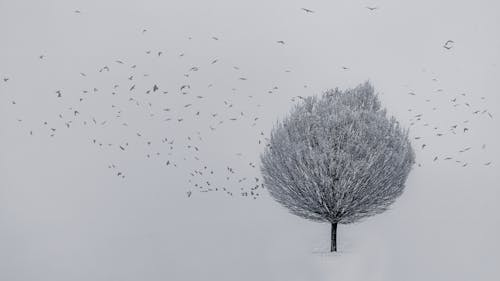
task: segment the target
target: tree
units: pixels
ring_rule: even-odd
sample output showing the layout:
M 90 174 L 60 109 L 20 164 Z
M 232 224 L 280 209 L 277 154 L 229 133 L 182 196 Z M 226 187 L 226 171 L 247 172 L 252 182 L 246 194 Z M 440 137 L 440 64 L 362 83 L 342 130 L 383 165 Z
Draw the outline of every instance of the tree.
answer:
M 294 107 L 288 115 L 272 129 L 269 144 L 261 155 L 261 169 L 265 185 L 273 198 L 295 215 L 314 221 L 331 223 L 331 252 L 337 251 L 337 224 L 349 224 L 370 216 L 384 212 L 403 192 L 406 179 L 414 163 L 414 154 L 408 135 L 408 130 L 403 129 L 394 117 L 388 117 L 370 83 L 366 82 L 352 89 L 341 91 L 337 89 L 327 91 L 319 97 L 307 97 Z

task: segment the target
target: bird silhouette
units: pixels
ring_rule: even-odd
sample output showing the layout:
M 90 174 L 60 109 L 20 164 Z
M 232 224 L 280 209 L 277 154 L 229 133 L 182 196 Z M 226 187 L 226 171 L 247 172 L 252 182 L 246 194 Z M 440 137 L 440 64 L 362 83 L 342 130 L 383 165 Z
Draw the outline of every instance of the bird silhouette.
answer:
M 443 47 L 448 50 L 451 50 L 449 49 L 453 48 L 453 44 L 456 43 L 452 40 L 448 40 L 444 43 Z
M 300 8 L 307 13 L 314 13 L 314 11 L 306 8 Z

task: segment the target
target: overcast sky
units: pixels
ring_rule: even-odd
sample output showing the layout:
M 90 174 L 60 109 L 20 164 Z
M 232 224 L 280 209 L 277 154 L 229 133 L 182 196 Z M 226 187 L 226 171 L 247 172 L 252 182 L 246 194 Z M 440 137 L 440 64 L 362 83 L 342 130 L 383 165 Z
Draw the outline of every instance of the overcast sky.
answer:
M 500 3 L 496 1 L 330 1 L 227 1 L 12 1 L 0 0 L 0 269 L 0 279 L 16 281 L 103 280 L 498 280 L 500 255 L 499 183 L 498 177 L 500 93 L 497 86 L 500 75 Z M 259 156 L 272 125 L 297 102 L 296 97 L 318 94 L 330 88 L 351 88 L 369 79 L 389 112 L 410 128 L 418 163 L 410 175 L 405 192 L 389 211 L 357 224 L 339 226 L 340 255 L 328 256 L 330 227 L 292 216 L 261 190 L 257 199 L 242 196 L 259 177 Z M 231 192 L 199 192 L 193 184 L 207 182 Z M 191 177 L 193 170 L 205 172 L 202 176 Z M 442 46 L 447 40 L 453 40 L 448 50 Z M 159 91 L 145 93 L 157 84 Z

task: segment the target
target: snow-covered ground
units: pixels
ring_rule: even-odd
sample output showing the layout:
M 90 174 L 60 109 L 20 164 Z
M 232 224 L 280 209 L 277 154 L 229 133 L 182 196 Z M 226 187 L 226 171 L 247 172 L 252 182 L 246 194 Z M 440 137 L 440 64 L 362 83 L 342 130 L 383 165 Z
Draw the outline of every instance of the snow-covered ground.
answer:
M 500 280 L 500 235 L 499 134 L 500 98 L 497 81 L 500 76 L 500 8 L 497 1 L 248 1 L 92 1 L 22 1 L 0 2 L 0 187 L 0 281 L 204 280 L 349 281 Z M 407 181 L 407 190 L 388 212 L 353 225 L 339 225 L 339 253 L 329 254 L 329 225 L 306 221 L 288 214 L 263 191 L 257 200 L 242 196 L 238 180 L 258 178 L 258 157 L 269 129 L 293 104 L 292 97 L 316 94 L 330 87 L 352 87 L 370 78 L 388 111 L 412 129 L 418 162 Z M 232 197 L 222 192 L 196 192 L 189 173 L 206 165 L 216 173 L 203 173 L 215 185 L 224 185 L 234 193 Z M 165 95 L 145 95 L 145 90 L 157 83 Z M 237 175 L 226 185 L 227 166 L 233 167 Z M 174 141 L 174 154 L 160 140 L 166 137 Z M 178 88 L 190 82 L 189 94 L 181 95 Z M 448 40 L 456 41 L 450 51 L 441 46 Z M 188 135 L 199 149 L 186 148 Z M 135 82 L 137 86 L 131 103 L 129 89 Z M 114 84 L 120 84 L 116 95 L 112 95 Z M 170 123 L 164 122 L 165 113 L 174 120 Z M 379 6 L 374 12 L 364 6 Z M 106 64 L 112 70 L 99 72 Z M 303 6 L 316 12 L 304 13 Z M 201 117 L 193 121 L 197 109 Z M 64 121 L 73 120 L 68 129 Z M 201 164 L 191 156 L 199 155 Z

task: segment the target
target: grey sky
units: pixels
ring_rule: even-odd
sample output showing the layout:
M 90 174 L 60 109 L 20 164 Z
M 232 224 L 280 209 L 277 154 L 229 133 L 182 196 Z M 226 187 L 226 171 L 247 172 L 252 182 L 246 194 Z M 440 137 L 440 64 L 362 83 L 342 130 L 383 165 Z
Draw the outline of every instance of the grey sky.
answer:
M 498 164 L 500 134 L 498 130 L 500 59 L 500 3 L 494 1 L 173 1 L 0 1 L 0 157 L 0 280 L 322 280 L 498 280 L 500 243 Z M 329 226 L 308 222 L 292 216 L 264 193 L 256 200 L 217 193 L 195 193 L 187 199 L 189 172 L 207 165 L 216 172 L 209 178 L 215 184 L 225 185 L 225 168 L 229 165 L 239 172 L 236 178 L 260 176 L 258 170 L 247 163 L 257 163 L 263 145 L 257 142 L 288 109 L 294 96 L 317 94 L 331 87 L 353 87 L 369 78 L 389 111 L 408 127 L 418 113 L 423 117 L 411 127 L 411 135 L 422 139 L 414 140 L 418 164 L 410 175 L 406 191 L 390 211 L 354 225 L 339 226 L 340 257 L 317 254 L 328 249 Z M 204 139 L 199 142 L 201 166 L 183 146 L 188 136 L 197 137 L 197 130 Z M 176 139 L 176 152 L 170 157 L 160 138 Z M 143 91 L 155 83 L 169 94 L 146 96 Z M 136 83 L 138 106 L 128 101 L 130 85 Z M 116 176 L 116 171 L 106 168 L 113 163 L 126 175 L 125 180 Z M 178 94 L 180 85 L 191 84 L 189 95 Z M 106 125 L 83 126 L 93 117 Z M 238 195 L 240 186 L 234 181 L 226 186 Z M 100 148 L 91 142 L 94 138 L 113 147 Z M 165 117 L 184 118 L 184 122 L 164 122 Z M 441 46 L 448 40 L 456 41 L 450 51 Z M 164 166 L 167 158 L 178 164 L 178 168 Z M 117 120 L 112 104 L 124 111 Z M 120 84 L 116 95 L 110 95 L 114 84 Z M 61 120 L 74 120 L 69 130 Z M 129 143 L 125 153 L 116 147 Z M 107 64 L 111 72 L 97 72 Z M 185 78 L 192 66 L 200 68 Z M 75 108 L 81 112 L 80 117 L 71 116 Z M 378 6 L 379 10 L 369 11 L 365 6 Z M 254 127 L 250 126 L 254 117 L 260 117 Z M 307 15 L 302 6 L 316 12 Z M 63 98 L 57 98 L 56 90 L 62 90 Z M 58 129 L 50 138 L 50 127 Z M 457 124 L 456 135 L 449 129 Z M 160 151 L 161 156 L 145 157 Z M 457 152 L 471 146 L 468 152 Z M 126 78 L 134 74 L 133 82 Z

